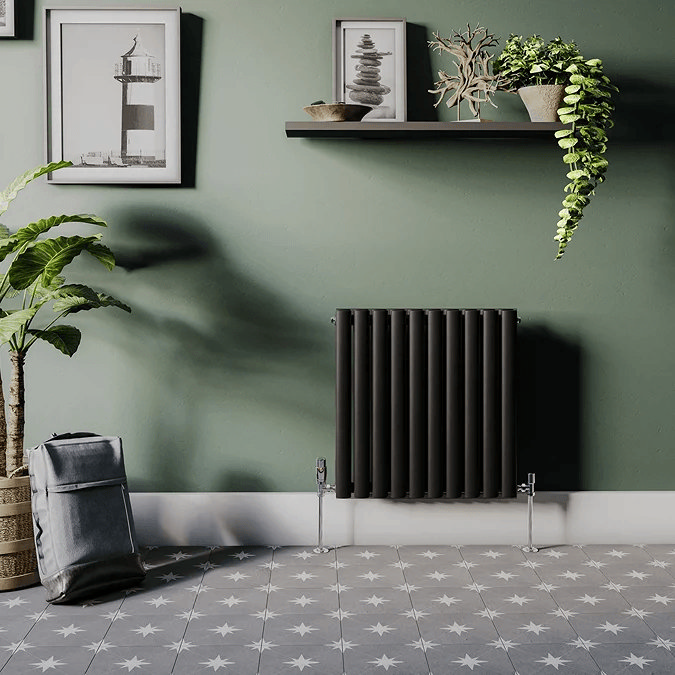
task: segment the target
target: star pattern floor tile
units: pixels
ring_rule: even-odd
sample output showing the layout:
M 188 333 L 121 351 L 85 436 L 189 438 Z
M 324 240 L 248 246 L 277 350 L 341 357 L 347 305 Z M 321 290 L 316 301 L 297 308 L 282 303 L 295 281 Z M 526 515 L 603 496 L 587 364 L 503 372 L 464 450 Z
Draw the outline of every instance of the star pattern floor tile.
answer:
M 94 675 L 115 673 L 257 675 L 305 674 L 334 675 L 451 675 L 465 673 L 524 675 L 547 673 L 610 675 L 629 673 L 675 673 L 675 546 L 557 546 L 527 553 L 509 546 L 385 546 L 344 546 L 318 555 L 311 547 L 147 547 L 143 553 L 148 575 L 142 586 L 74 605 L 48 605 L 41 585 L 0 594 L 0 672 L 9 675 L 37 674 Z

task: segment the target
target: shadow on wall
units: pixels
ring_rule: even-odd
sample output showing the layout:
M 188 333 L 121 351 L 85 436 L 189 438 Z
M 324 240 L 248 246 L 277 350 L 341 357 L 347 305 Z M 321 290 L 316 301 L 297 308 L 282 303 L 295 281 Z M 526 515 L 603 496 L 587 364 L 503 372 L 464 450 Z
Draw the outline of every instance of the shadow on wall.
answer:
M 434 96 L 429 94 L 427 90 L 433 88 L 433 80 L 428 42 L 429 37 L 425 26 L 406 22 L 406 29 L 407 115 L 409 121 L 437 121 L 438 113 L 434 105 Z
M 315 337 L 319 325 L 299 317 L 298 310 L 272 289 L 252 278 L 234 264 L 208 230 L 191 216 L 181 213 L 155 211 L 149 216 L 141 211 L 122 213 L 114 218 L 120 242 L 113 244 L 118 266 L 135 276 L 134 290 L 143 298 L 145 290 L 163 295 L 169 306 L 173 301 L 187 311 L 182 317 L 180 311 L 167 316 L 165 307 L 147 309 L 135 302 L 131 320 L 147 335 L 156 335 L 169 340 L 180 352 L 181 359 L 216 376 L 223 370 L 257 370 L 260 366 L 260 356 L 265 355 L 268 359 L 306 358 L 317 354 L 321 346 Z
M 181 17 L 180 35 L 181 41 L 181 157 L 182 172 L 181 187 L 194 187 L 196 183 L 196 157 L 198 142 L 199 103 L 200 97 L 203 35 L 203 19 L 193 14 L 183 13 Z
M 544 326 L 524 327 L 520 326 L 518 341 L 518 395 L 517 446 L 518 480 L 532 472 L 536 474 L 536 489 L 550 491 L 574 491 L 583 489 L 581 434 L 583 401 L 581 397 L 582 355 L 580 346 L 556 335 Z
M 15 0 L 15 39 L 33 41 L 35 34 L 35 0 Z
M 672 123 L 675 112 L 675 89 L 662 81 L 656 81 L 609 75 L 620 91 L 614 95 L 615 113 L 615 127 L 608 132 L 610 144 L 614 141 L 621 142 L 658 142 L 675 140 L 675 130 Z M 662 64 L 654 70 L 657 72 L 662 68 Z
M 309 321 L 285 298 L 235 265 L 204 225 L 186 213 L 154 211 L 149 217 L 144 211 L 129 210 L 115 214 L 115 240 L 111 244 L 119 267 L 127 271 L 118 281 L 124 288 L 111 290 L 115 296 L 124 297 L 134 310 L 122 326 L 112 328 L 115 343 L 134 357 L 140 368 L 148 368 L 147 381 L 151 400 L 145 400 L 143 410 L 152 431 L 149 449 L 151 477 L 148 481 L 134 481 L 133 490 L 190 489 L 190 470 L 201 462 L 198 447 L 202 435 L 199 405 L 206 397 L 231 395 L 232 380 L 237 381 L 237 397 L 244 401 L 252 391 L 258 403 L 330 424 L 316 394 L 319 387 L 332 386 L 332 346 L 325 338 L 326 330 L 317 322 Z M 215 477 L 211 489 L 245 491 L 270 490 L 267 479 L 255 469 L 227 471 Z M 307 378 L 307 386 L 288 388 L 290 379 Z M 245 391 L 248 378 L 253 377 L 251 391 Z M 224 405 L 224 419 L 231 414 Z

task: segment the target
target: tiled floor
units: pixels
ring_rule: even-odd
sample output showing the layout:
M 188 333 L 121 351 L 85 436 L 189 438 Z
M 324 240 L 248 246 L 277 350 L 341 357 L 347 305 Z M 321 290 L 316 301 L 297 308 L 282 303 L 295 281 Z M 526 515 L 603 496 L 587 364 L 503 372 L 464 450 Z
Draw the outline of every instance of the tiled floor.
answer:
M 149 548 L 144 553 L 149 572 L 144 587 L 84 606 L 47 606 L 42 586 L 0 594 L 0 664 L 3 674 L 62 673 L 66 675 L 115 673 L 265 675 L 291 673 L 326 675 L 440 675 L 460 673 L 567 673 L 572 674 L 675 673 L 675 546 L 558 546 L 527 554 L 512 546 L 341 547 L 324 554 L 314 554 L 311 548 Z

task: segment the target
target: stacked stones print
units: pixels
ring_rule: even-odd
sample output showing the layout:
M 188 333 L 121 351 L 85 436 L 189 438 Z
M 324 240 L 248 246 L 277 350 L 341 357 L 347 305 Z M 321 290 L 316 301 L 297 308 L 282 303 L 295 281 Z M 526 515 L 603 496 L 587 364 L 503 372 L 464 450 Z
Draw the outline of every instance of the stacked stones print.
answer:
M 380 67 L 384 56 L 391 55 L 391 52 L 379 52 L 369 34 L 364 34 L 361 39 L 356 49 L 357 54 L 352 54 L 351 58 L 359 60 L 356 66 L 357 75 L 352 84 L 347 84 L 346 88 L 350 90 L 349 96 L 351 100 L 364 105 L 378 106 L 382 104 L 385 95 L 390 92 L 391 88 L 381 83 Z

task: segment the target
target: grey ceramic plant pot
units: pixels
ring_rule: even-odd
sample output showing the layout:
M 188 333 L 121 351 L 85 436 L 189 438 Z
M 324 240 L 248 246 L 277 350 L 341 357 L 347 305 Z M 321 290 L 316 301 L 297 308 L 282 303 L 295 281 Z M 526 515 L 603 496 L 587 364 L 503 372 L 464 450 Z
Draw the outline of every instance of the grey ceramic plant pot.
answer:
M 532 122 L 560 122 L 557 111 L 562 105 L 562 100 L 565 94 L 564 89 L 566 85 L 536 85 L 519 88 L 518 93 L 523 101 L 527 109 Z

